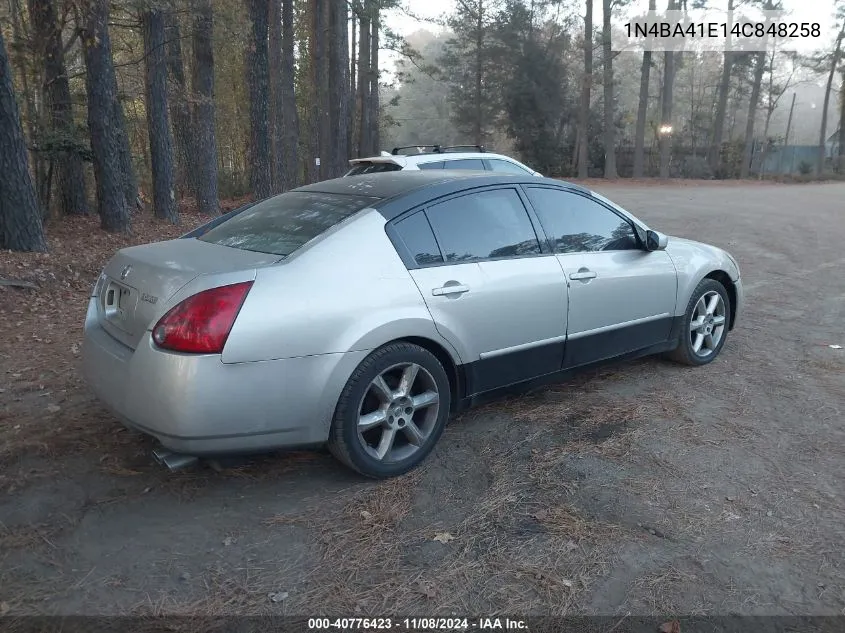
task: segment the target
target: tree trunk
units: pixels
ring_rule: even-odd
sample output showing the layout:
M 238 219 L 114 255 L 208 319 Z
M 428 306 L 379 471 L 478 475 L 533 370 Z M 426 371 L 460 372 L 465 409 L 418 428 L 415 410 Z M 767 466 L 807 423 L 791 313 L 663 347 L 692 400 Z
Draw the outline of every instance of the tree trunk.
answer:
M 817 156 L 816 175 L 820 177 L 824 169 L 826 139 L 827 121 L 828 112 L 833 81 L 842 46 L 843 38 L 845 38 L 845 22 L 843 22 L 843 26 L 837 37 L 835 48 L 832 55 L 831 64 L 825 91 L 825 96 L 823 102 L 818 151 Z
M 740 169 L 740 179 L 748 178 L 749 175 L 754 143 L 754 130 L 761 88 L 765 67 L 765 52 L 758 52 L 755 56 L 755 69 L 752 89 L 749 101 L 749 106 L 745 132 L 743 160 Z
M 321 76 L 324 64 L 323 54 L 324 50 L 323 40 L 322 9 L 323 0 L 308 0 L 307 9 L 308 36 L 307 41 L 308 62 L 307 103 L 305 110 L 307 114 L 307 123 L 306 127 L 307 143 L 306 169 L 305 174 L 307 183 L 312 183 L 320 180 L 324 157 L 320 157 L 321 144 L 320 139 L 322 94 L 321 85 Z
M 611 0 L 603 0 L 603 30 L 602 34 L 603 60 L 604 123 L 605 166 L 604 171 L 604 178 L 614 179 L 618 177 L 616 165 L 615 142 L 614 97 L 612 56 L 611 23 L 612 4 Z
M 199 212 L 209 215 L 217 215 L 219 211 L 218 190 L 218 170 L 215 128 L 214 79 L 214 61 L 212 40 L 213 32 L 213 12 L 210 0 L 197 0 L 194 9 L 192 86 L 195 102 L 193 118 L 193 129 L 196 171 L 195 178 L 197 204 Z
M 582 82 L 578 121 L 578 154 L 577 165 L 579 178 L 588 178 L 589 146 L 589 116 L 593 66 L 592 62 L 593 56 L 593 0 L 586 0 L 585 26 L 584 37 L 584 73 Z
M 295 38 L 293 12 L 294 0 L 282 0 L 282 52 L 281 81 L 280 86 L 283 97 L 282 101 L 283 147 L 284 177 L 283 190 L 291 189 L 298 186 L 299 178 L 299 130 L 300 125 L 295 92 Z
M 250 107 L 250 185 L 255 199 L 262 199 L 272 195 L 270 159 L 269 93 L 268 42 L 268 8 L 266 0 L 246 0 L 249 15 L 252 26 L 251 37 L 246 57 Z
M 371 46 L 370 67 L 370 76 L 371 80 L 369 100 L 369 123 L 371 127 L 370 136 L 370 154 L 377 155 L 380 151 L 380 95 L 379 87 L 380 73 L 379 65 L 380 27 L 380 20 L 381 0 L 373 0 L 370 42 Z
M 643 59 L 641 69 L 641 77 L 637 119 L 635 133 L 635 144 L 633 162 L 633 178 L 641 178 L 644 176 L 644 158 L 645 130 L 647 117 L 649 93 L 650 77 L 650 72 L 652 64 L 652 52 L 648 50 L 643 52 Z M 656 11 L 656 0 L 649 0 L 649 11 Z
M 272 180 L 272 193 L 282 193 L 285 189 L 284 132 L 284 92 L 282 86 L 282 27 L 281 20 L 282 4 L 281 0 L 269 0 L 269 66 L 271 70 L 269 77 L 270 91 L 271 95 L 270 112 L 272 124 L 272 144 L 271 148 Z
M 45 251 L 46 247 L 38 201 L 28 165 L 28 156 L 17 103 L 15 97 L 11 69 L 1 28 L 0 31 L 0 249 L 9 249 L 19 251 Z
M 74 130 L 73 111 L 68 79 L 65 64 L 61 29 L 58 23 L 53 0 L 29 0 L 29 10 L 33 28 L 33 43 L 39 47 L 38 54 L 44 66 L 43 98 L 49 113 L 52 134 L 68 148 L 51 156 L 51 162 L 58 158 L 57 173 L 59 204 L 62 213 L 70 215 L 83 215 L 88 213 L 82 158 L 79 152 L 72 149 L 75 143 Z
M 363 6 L 361 15 L 359 16 L 360 32 L 358 56 L 358 80 L 356 100 L 356 108 L 359 114 L 358 129 L 358 145 L 356 155 L 361 157 L 367 154 L 370 146 L 370 93 L 371 83 L 369 79 L 370 75 L 370 22 L 369 15 L 370 7 L 369 0 L 364 0 L 367 4 Z
M 475 104 L 475 117 L 473 129 L 474 133 L 474 143 L 479 146 L 483 145 L 484 138 L 483 137 L 484 128 L 482 118 L 483 106 L 482 102 L 483 98 L 482 92 L 483 80 L 483 54 L 484 34 L 483 15 L 484 7 L 483 0 L 477 0 L 475 56 L 475 91 L 474 96 Z
M 355 5 L 353 2 L 351 16 L 351 28 L 350 63 L 349 70 L 350 80 L 348 112 L 349 116 L 347 130 L 348 138 L 347 143 L 349 155 L 354 155 L 355 151 L 354 147 L 357 136 L 355 132 L 355 126 L 357 118 L 357 84 L 356 80 L 357 64 L 357 33 L 358 23 Z
M 727 49 L 724 53 L 724 59 L 722 73 L 718 89 L 718 96 L 714 119 L 713 138 L 709 153 L 708 161 L 714 173 L 718 171 L 721 165 L 721 150 L 723 139 L 724 129 L 733 63 L 733 53 Z M 728 11 L 734 11 L 734 0 L 728 0 Z M 730 36 L 727 43 L 730 47 Z
M 163 12 L 158 9 L 150 9 L 142 15 L 144 38 L 146 107 L 151 163 L 154 214 L 157 218 L 164 219 L 176 224 L 179 220 L 175 199 L 173 142 L 169 125 L 167 91 L 167 58 L 165 48 L 165 21 Z
M 840 106 L 838 136 L 837 141 L 838 145 L 837 160 L 837 173 L 845 172 L 845 73 L 842 73 L 842 81 L 840 89 L 839 102 Z
M 116 90 L 117 97 L 114 102 L 114 119 L 116 123 L 116 130 L 119 141 L 119 152 L 118 157 L 123 189 L 127 207 L 130 211 L 139 205 L 138 185 L 135 173 L 123 106 Z
M 338 96 L 330 93 L 330 62 L 333 46 L 330 19 L 331 5 L 336 3 L 327 0 L 318 0 L 319 14 L 319 44 L 321 48 L 317 88 L 318 94 L 319 132 L 319 143 L 318 156 L 322 157 L 319 172 L 321 181 L 331 178 L 334 152 L 334 140 L 332 136 L 332 102 Z
M 88 122 L 97 191 L 98 212 L 101 219 L 101 226 L 105 231 L 129 233 L 130 229 L 130 216 L 126 193 L 129 176 L 124 173 L 128 152 L 123 118 L 119 101 L 108 28 L 109 7 L 108 0 L 85 0 L 83 7 L 82 47 L 85 55 L 88 110 Z
M 180 199 L 187 193 L 195 195 L 196 151 L 193 145 L 193 137 L 190 112 L 188 104 L 187 89 L 181 41 L 181 30 L 177 17 L 169 11 L 166 15 L 168 29 L 167 38 L 167 63 L 169 83 L 168 105 L 173 131 L 176 168 L 176 186 Z
M 330 22 L 329 82 L 331 128 L 330 133 L 332 152 L 332 161 L 328 175 L 330 178 L 341 177 L 347 170 L 348 150 L 348 114 L 350 89 L 349 72 L 348 16 L 346 2 L 330 2 Z
M 674 65 L 674 53 L 667 50 L 664 54 L 664 78 L 661 99 L 661 125 L 672 126 L 672 120 L 674 81 L 675 70 Z M 673 129 L 669 132 L 660 134 L 660 178 L 665 179 L 669 177 L 669 167 Z M 675 6 L 674 0 L 669 0 L 667 10 L 674 10 Z
M 40 184 L 43 183 L 44 161 L 42 155 L 34 149 L 34 143 L 39 137 L 42 123 L 39 119 L 38 107 L 35 92 L 29 87 L 28 49 L 31 38 L 26 28 L 27 24 L 24 20 L 24 11 L 20 4 L 20 0 L 10 0 L 9 7 L 13 46 L 11 50 L 13 54 L 10 58 L 10 66 L 17 66 L 16 70 L 22 91 L 23 104 L 22 121 L 22 129 L 25 125 L 29 141 L 33 146 L 30 152 L 30 158 L 36 191 L 41 206 L 42 217 L 46 217 L 48 210 L 45 205 L 46 197 L 38 195 L 46 192 L 39 191 Z

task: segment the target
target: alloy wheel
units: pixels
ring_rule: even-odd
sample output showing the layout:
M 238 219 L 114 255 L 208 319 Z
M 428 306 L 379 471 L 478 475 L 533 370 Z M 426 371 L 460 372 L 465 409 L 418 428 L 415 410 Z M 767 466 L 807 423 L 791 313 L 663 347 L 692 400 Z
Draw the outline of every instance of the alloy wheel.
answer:
M 358 411 L 357 434 L 363 448 L 374 459 L 384 462 L 397 462 L 407 459 L 420 449 L 434 430 L 438 417 L 440 397 L 434 377 L 423 367 L 415 363 L 401 363 L 392 366 L 382 372 L 371 381 L 361 401 Z
M 711 290 L 702 295 L 693 309 L 690 324 L 690 340 L 692 351 L 698 356 L 703 358 L 711 355 L 717 350 L 724 335 L 725 328 L 727 324 L 725 302 L 719 293 Z

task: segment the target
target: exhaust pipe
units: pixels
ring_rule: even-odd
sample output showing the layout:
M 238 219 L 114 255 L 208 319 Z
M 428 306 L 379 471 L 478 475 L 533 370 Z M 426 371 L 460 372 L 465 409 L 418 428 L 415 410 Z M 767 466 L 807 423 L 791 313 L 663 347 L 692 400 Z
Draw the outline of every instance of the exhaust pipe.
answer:
M 157 463 L 165 466 L 172 472 L 183 469 L 198 462 L 198 457 L 194 456 L 176 453 L 170 451 L 164 448 L 158 448 L 153 450 L 152 454 L 154 459 Z

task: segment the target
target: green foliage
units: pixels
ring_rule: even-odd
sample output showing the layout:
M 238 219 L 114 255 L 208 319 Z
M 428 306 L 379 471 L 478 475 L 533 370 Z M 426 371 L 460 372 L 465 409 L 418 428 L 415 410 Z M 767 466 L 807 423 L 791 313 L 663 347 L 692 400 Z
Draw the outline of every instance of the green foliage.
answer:
M 575 117 L 577 105 L 577 93 L 568 87 L 576 85 L 564 60 L 569 40 L 553 21 L 535 25 L 534 18 L 524 4 L 510 1 L 505 10 L 499 14 L 493 36 L 497 47 L 495 53 L 503 95 L 502 112 L 508 134 L 514 141 L 516 149 L 524 160 L 543 173 L 551 175 L 561 175 L 570 153 L 563 141 L 567 122 Z
M 811 163 L 803 159 L 798 166 L 798 170 L 801 175 L 807 175 L 811 173 L 813 166 Z
M 93 162 L 93 154 L 87 140 L 87 130 L 79 126 L 77 129 L 69 132 L 61 129 L 48 129 L 42 132 L 31 144 L 31 149 L 51 159 L 61 159 L 70 153 L 79 155 L 85 162 Z

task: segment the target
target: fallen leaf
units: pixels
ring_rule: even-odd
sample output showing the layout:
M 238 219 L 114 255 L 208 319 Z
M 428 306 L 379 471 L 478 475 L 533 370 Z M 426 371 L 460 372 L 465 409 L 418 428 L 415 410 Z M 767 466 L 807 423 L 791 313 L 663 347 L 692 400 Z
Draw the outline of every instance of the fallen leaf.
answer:
M 222 544 L 225 546 L 229 546 L 232 545 L 235 541 L 234 537 L 228 536 L 223 540 Z
M 422 595 L 429 599 L 434 599 L 437 594 L 434 586 L 430 583 L 421 581 L 419 584 L 419 590 Z
M 369 520 L 373 518 L 373 517 L 372 513 L 366 510 L 362 510 L 359 515 L 366 520 Z
M 432 540 L 445 544 L 456 539 L 451 533 L 445 532 L 436 533 Z
M 573 584 L 572 581 L 571 581 L 567 579 L 561 579 L 561 584 L 568 588 L 572 588 Z
M 729 502 L 734 502 L 735 500 L 735 498 L 731 496 L 727 496 L 726 499 Z
M 680 624 L 679 620 L 674 620 L 668 621 L 660 625 L 659 629 L 660 633 L 681 633 Z
M 5 615 L 10 611 L 10 607 L 8 603 L 4 601 L 0 603 L 0 616 Z
M 548 517 L 548 510 L 546 509 L 541 509 L 536 512 L 532 515 L 535 520 L 541 521 Z
M 271 602 L 277 603 L 282 601 L 286 599 L 289 595 L 289 593 L 285 591 L 280 591 L 282 592 L 277 592 L 268 594 L 268 598 L 269 598 Z
M 46 409 L 48 413 L 56 413 L 60 411 L 61 409 L 62 408 L 56 405 L 49 405 Z

